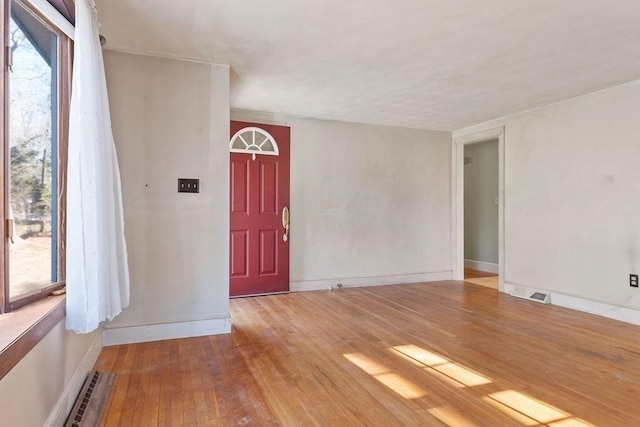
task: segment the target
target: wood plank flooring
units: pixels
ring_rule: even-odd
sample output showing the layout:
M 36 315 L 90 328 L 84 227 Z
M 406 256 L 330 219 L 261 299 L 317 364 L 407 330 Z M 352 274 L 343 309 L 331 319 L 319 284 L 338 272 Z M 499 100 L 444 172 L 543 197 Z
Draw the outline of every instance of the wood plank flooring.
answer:
M 466 268 L 464 270 L 464 280 L 465 282 L 483 286 L 496 290 L 500 289 L 499 288 L 499 278 L 497 274 Z
M 479 278 L 494 277 L 498 276 L 498 275 L 494 273 L 486 272 L 469 268 L 464 268 L 464 276 L 465 280 L 470 279 Z
M 489 276 L 491 277 L 486 277 L 470 279 L 465 279 L 465 282 L 474 284 L 490 288 L 495 290 L 499 290 L 499 280 L 498 276 Z
M 231 301 L 233 334 L 103 348 L 95 369 L 114 372 L 118 375 L 101 425 L 110 426 L 254 425 L 377 426 L 453 426 L 568 425 L 640 426 L 640 327 L 582 313 L 514 298 L 474 284 L 451 282 L 355 288 L 236 299 Z

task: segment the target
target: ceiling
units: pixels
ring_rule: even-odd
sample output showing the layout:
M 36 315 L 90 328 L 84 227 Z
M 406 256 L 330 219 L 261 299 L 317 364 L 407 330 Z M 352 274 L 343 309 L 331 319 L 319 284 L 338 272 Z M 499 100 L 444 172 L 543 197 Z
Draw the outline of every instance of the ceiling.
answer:
M 640 1 L 634 0 L 481 0 L 314 0 L 97 0 L 99 15 L 108 49 L 155 54 L 229 64 L 231 68 L 231 108 L 354 122 L 450 131 L 640 78 Z

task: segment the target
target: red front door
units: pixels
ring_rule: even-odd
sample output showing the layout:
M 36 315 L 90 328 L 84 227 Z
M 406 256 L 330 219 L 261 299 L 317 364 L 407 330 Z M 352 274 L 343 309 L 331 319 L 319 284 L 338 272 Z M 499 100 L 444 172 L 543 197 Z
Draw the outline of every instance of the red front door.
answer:
M 239 296 L 285 292 L 289 290 L 289 245 L 283 222 L 283 209 L 288 211 L 289 205 L 290 130 L 288 127 L 231 121 L 230 132 L 232 136 L 241 131 L 237 140 L 255 154 L 230 152 L 230 297 Z M 259 151 L 267 147 L 272 148 L 272 144 L 264 140 L 266 134 L 261 134 L 260 129 L 272 136 L 277 146 L 278 155 L 267 155 L 266 152 L 273 154 L 273 150 Z

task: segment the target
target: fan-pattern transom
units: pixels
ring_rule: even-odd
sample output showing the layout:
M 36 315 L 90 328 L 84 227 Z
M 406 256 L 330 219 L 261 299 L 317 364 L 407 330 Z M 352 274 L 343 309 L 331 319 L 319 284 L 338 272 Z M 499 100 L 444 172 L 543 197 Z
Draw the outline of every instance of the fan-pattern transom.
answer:
M 262 129 L 257 127 L 245 127 L 234 134 L 230 141 L 230 151 L 238 153 L 260 154 L 267 155 L 279 155 L 278 145 L 273 137 L 269 133 Z

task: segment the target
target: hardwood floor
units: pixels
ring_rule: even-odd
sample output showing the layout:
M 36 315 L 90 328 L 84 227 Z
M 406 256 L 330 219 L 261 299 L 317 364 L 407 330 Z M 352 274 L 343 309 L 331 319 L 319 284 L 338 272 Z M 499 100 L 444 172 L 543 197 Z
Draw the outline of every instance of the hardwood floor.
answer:
M 497 276 L 497 274 L 473 269 L 469 268 L 464 268 L 464 276 L 465 280 L 468 279 L 482 278 L 489 277 L 493 277 Z
M 499 290 L 499 278 L 497 274 L 466 268 L 464 270 L 464 281 L 468 283 L 472 283 L 478 285 L 490 288 L 495 290 Z
M 490 288 L 495 290 L 499 290 L 499 280 L 498 276 L 491 276 L 489 277 L 485 277 L 470 279 L 465 279 L 465 282 L 474 284 Z
M 476 285 L 459 282 L 429 283 L 297 293 L 231 300 L 233 332 L 227 335 L 108 347 L 104 348 L 96 365 L 97 370 L 115 372 L 117 376 L 102 424 L 108 426 L 256 425 L 377 426 L 412 425 L 488 426 L 541 425 L 565 426 L 576 425 L 631 426 L 640 424 L 640 327 L 561 308 L 517 299 Z

